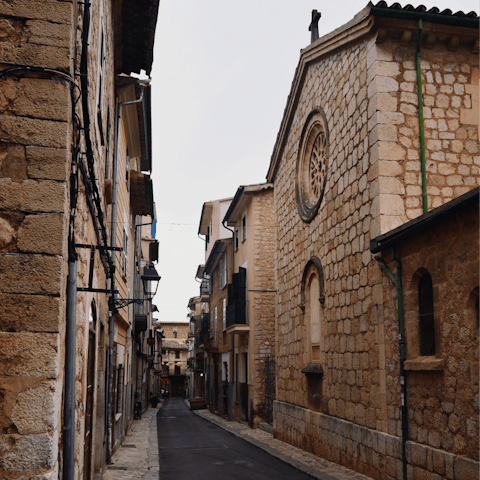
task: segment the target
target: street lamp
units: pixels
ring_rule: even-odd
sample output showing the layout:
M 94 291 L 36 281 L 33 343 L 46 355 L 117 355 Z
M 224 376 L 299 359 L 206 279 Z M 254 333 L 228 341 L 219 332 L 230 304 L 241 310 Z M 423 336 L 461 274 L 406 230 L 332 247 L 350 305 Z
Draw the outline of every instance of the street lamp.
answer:
M 144 273 L 141 277 L 144 293 L 146 298 L 150 300 L 154 297 L 157 291 L 160 279 L 161 278 L 152 264 L 144 269 Z
M 145 298 L 141 299 L 127 299 L 114 298 L 113 301 L 116 309 L 125 307 L 128 305 L 133 304 L 142 305 L 145 300 L 152 300 L 157 291 L 160 279 L 161 278 L 152 264 L 144 269 L 144 273 L 141 277 L 143 288 Z

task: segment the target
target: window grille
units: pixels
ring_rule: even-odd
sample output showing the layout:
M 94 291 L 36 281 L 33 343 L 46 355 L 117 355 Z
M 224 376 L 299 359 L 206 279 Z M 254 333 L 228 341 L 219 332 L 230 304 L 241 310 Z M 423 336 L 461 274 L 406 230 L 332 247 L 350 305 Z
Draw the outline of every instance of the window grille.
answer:
M 423 356 L 435 355 L 434 315 L 433 306 L 433 291 L 431 275 L 427 273 L 421 277 L 418 288 L 419 300 L 420 341 L 420 354 Z

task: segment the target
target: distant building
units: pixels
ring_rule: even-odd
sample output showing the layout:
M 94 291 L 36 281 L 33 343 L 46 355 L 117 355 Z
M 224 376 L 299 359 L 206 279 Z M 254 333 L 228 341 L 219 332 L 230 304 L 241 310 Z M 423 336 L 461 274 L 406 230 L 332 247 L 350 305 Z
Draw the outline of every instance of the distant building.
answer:
M 164 322 L 160 322 L 163 333 L 163 337 L 161 346 L 162 350 L 162 383 L 161 387 L 168 396 L 182 397 L 186 396 L 188 386 L 187 377 L 187 363 L 189 352 L 188 344 L 189 328 L 190 323 L 188 321 L 184 322 Z

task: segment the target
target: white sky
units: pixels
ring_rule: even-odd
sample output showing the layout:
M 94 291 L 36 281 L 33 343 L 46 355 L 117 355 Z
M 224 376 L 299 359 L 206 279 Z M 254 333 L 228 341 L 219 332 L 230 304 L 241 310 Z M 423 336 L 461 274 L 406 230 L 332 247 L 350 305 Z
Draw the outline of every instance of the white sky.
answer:
M 158 272 L 162 277 L 155 300 L 159 310 L 155 317 L 163 321 L 181 321 L 186 319 L 188 298 L 199 294 L 199 285 L 194 279 L 197 266 L 204 262 L 204 243 L 197 235 L 202 205 L 206 201 L 233 196 L 240 185 L 264 182 L 301 49 L 310 43 L 309 25 L 313 8 L 323 13 L 319 26 L 321 36 L 344 24 L 367 5 L 368 0 L 244 0 L 236 2 L 225 0 L 160 0 L 152 74 L 153 168 L 154 194 L 158 219 L 157 236 L 160 242 Z M 412 0 L 399 2 L 404 6 L 408 4 L 467 12 L 478 11 L 478 0 Z

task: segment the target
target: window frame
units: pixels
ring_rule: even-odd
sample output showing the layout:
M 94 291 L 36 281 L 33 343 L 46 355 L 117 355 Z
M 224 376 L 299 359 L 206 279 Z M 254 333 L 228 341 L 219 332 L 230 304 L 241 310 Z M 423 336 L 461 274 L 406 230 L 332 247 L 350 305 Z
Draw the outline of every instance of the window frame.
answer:
M 242 218 L 242 241 L 246 240 L 247 236 L 247 228 L 246 213 Z
M 227 265 L 227 257 L 226 252 L 221 258 L 219 264 L 219 276 L 220 280 L 219 284 L 220 288 L 221 289 L 225 288 L 227 284 L 227 272 L 228 274 Z

